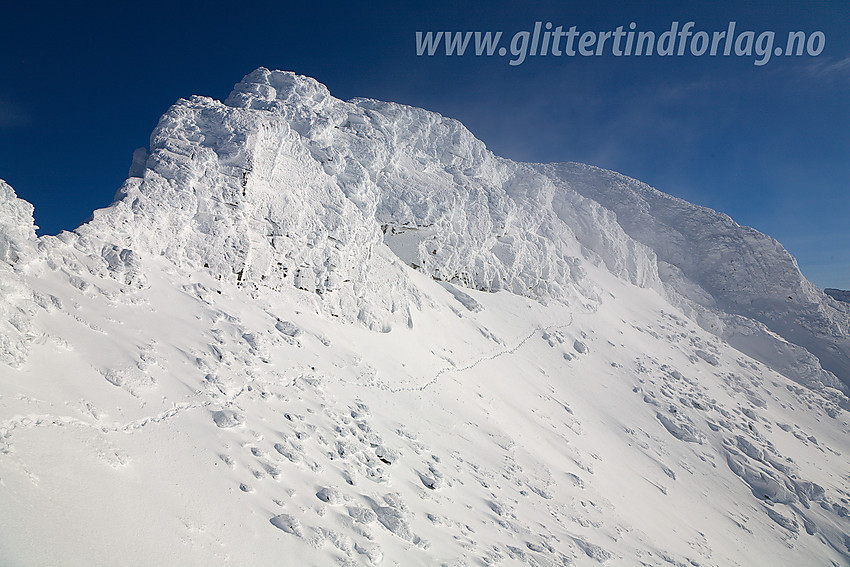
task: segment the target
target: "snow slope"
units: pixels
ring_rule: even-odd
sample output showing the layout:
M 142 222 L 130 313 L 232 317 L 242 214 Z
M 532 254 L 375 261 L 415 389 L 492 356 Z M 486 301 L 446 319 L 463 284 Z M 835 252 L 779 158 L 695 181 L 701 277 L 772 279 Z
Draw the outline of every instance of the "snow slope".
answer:
M 179 101 L 164 115 L 112 204 L 74 232 L 36 238 L 31 207 L 0 181 L 0 506 L 0 556 L 3 565 L 333 565 L 754 565 L 847 564 L 850 560 L 847 385 L 850 380 L 849 309 L 807 283 L 782 245 L 724 215 L 674 199 L 625 176 L 579 164 L 520 164 L 494 156 L 458 122 L 424 110 L 366 99 L 339 101 L 314 79 L 260 68 L 242 79 L 225 103 L 198 96 Z

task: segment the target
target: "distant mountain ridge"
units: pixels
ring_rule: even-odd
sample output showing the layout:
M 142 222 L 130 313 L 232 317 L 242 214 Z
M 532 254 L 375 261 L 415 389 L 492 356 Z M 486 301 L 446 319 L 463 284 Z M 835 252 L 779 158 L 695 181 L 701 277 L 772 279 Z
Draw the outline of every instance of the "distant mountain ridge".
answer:
M 850 291 L 830 288 L 824 289 L 824 293 L 835 299 L 846 303 L 850 302 Z

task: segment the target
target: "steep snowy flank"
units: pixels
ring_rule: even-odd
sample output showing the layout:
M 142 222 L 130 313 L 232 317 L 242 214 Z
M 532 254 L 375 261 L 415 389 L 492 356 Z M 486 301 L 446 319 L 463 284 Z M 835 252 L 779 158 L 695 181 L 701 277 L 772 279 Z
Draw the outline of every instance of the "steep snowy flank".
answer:
M 779 243 L 716 212 L 681 201 L 621 175 L 580 164 L 519 164 L 493 155 L 458 122 L 421 109 L 366 99 L 340 101 L 315 79 L 260 68 L 242 79 L 225 103 L 198 96 L 178 101 L 160 120 L 148 148 L 138 150 L 116 200 L 75 231 L 36 238 L 32 208 L 0 180 L 0 563 L 4 565 L 310 565 L 749 566 L 848 565 L 850 560 L 850 417 L 844 383 L 850 382 L 849 308 L 810 285 Z
M 540 166 L 540 170 L 616 213 L 619 224 L 629 236 L 651 248 L 659 259 L 659 271 L 669 290 L 699 307 L 734 316 L 739 315 L 764 324 L 771 331 L 791 343 L 801 346 L 816 356 L 824 369 L 838 376 L 845 385 L 850 385 L 850 314 L 836 305 L 802 275 L 793 257 L 775 240 L 753 229 L 739 225 L 726 215 L 674 198 L 626 176 L 579 163 Z M 723 316 L 718 333 L 733 341 L 741 326 L 737 319 Z M 810 383 L 819 381 L 830 386 L 840 385 L 826 373 L 798 372 L 794 378 Z M 757 352 L 742 340 L 736 346 L 755 356 Z M 771 351 L 780 347 L 771 344 Z

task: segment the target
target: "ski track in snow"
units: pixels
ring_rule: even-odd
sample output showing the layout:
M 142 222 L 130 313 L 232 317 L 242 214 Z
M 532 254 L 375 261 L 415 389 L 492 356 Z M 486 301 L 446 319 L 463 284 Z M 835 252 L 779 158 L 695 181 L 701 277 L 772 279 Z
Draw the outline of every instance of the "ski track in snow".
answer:
M 107 423 L 101 421 L 91 422 L 69 416 L 47 415 L 36 415 L 16 416 L 10 419 L 0 422 L 0 439 L 6 440 L 10 439 L 15 429 L 24 428 L 76 425 L 93 428 L 105 432 L 131 432 L 153 424 L 159 424 L 177 416 L 182 412 L 198 409 L 205 409 L 218 402 L 214 400 L 195 403 L 178 403 L 172 408 L 147 417 L 139 418 L 125 424 Z M 571 325 L 571 323 L 544 327 L 538 326 L 517 342 L 514 346 L 477 359 L 473 362 L 462 366 L 448 366 L 441 369 L 429 380 L 419 387 L 393 388 L 381 382 L 379 388 L 391 393 L 422 391 L 437 383 L 440 377 L 447 372 L 464 372 L 472 369 L 481 364 L 515 352 L 538 333 L 565 329 Z M 247 390 L 243 387 L 238 393 L 226 398 L 225 405 L 233 404 Z M 364 386 L 357 382 L 346 381 L 349 385 Z M 10 444 L 9 440 L 4 443 Z
M 423 391 L 437 383 L 442 375 L 451 372 L 455 372 L 460 373 L 471 370 L 483 363 L 492 361 L 503 356 L 515 353 L 522 347 L 532 338 L 540 333 L 556 330 L 561 330 L 571 326 L 572 320 L 568 324 L 551 325 L 544 327 L 538 326 L 522 338 L 512 347 L 504 349 L 498 350 L 494 353 L 477 359 L 475 361 L 462 366 L 449 365 L 441 369 L 429 380 L 420 386 L 413 387 L 395 388 L 390 386 L 382 382 L 380 388 L 392 393 L 419 391 Z M 350 383 L 360 385 L 359 383 Z

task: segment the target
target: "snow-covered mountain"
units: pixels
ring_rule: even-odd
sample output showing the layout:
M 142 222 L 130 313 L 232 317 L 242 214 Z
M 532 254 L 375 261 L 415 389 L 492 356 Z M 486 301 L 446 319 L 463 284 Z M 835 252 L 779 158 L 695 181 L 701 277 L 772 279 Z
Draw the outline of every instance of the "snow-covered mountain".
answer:
M 850 479 L 847 475 L 850 308 L 810 284 L 780 243 L 711 210 L 676 199 L 620 174 L 580 164 L 524 164 L 497 157 L 458 122 L 424 110 L 369 99 L 337 100 L 315 79 L 260 68 L 243 79 L 224 103 L 201 96 L 179 101 L 163 116 L 112 204 L 73 232 L 36 238 L 31 207 L 0 181 L 0 505 L 0 558 L 8 565 L 263 565 L 268 564 L 529 565 L 847 565 L 850 558 Z

